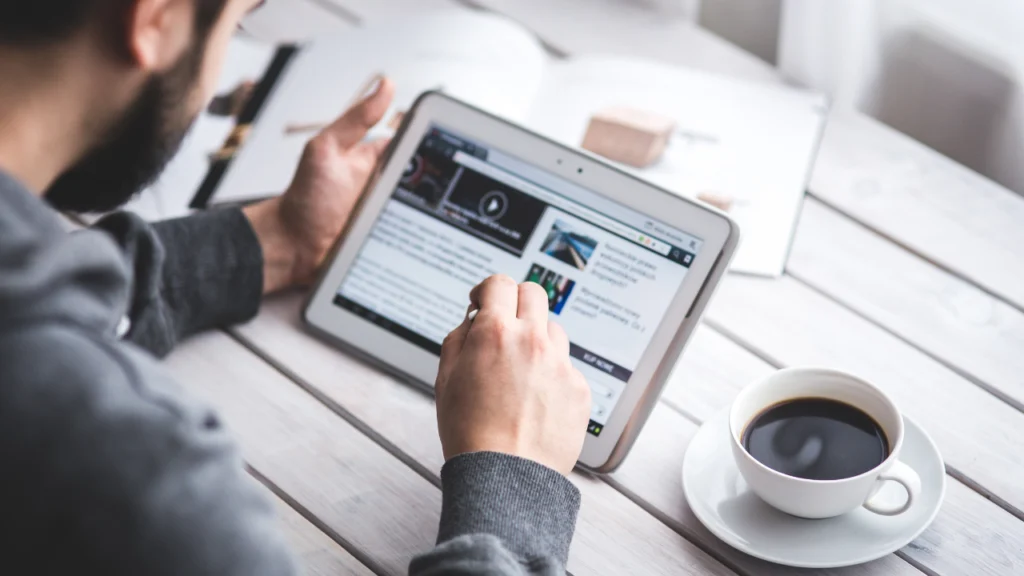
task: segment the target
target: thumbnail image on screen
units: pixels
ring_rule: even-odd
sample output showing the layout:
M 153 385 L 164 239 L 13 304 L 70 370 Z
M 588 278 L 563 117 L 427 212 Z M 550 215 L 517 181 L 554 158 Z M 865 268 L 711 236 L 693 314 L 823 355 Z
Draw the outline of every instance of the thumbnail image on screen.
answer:
M 556 220 L 543 242 L 541 250 L 550 256 L 579 269 L 584 270 L 597 245 L 597 241 L 576 231 L 565 220 Z
M 527 276 L 524 281 L 538 283 L 547 293 L 549 310 L 556 315 L 560 314 L 575 285 L 575 281 L 569 279 L 538 264 L 533 264 Z

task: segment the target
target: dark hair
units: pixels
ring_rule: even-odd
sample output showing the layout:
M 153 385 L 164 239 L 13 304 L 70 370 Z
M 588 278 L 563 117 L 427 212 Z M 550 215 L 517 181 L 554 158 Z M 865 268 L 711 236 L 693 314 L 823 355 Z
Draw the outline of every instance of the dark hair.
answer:
M 63 40 L 87 25 L 99 19 L 103 25 L 115 25 L 136 0 L 0 0 L 0 45 L 42 45 Z M 195 30 L 198 38 L 205 38 L 223 10 L 227 0 L 194 0 L 196 4 Z

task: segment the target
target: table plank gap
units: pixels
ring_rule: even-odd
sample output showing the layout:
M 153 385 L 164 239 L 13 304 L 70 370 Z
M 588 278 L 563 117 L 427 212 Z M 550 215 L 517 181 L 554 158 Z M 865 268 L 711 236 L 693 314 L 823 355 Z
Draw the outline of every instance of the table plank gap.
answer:
M 1024 414 L 1024 404 L 1016 398 L 1001 390 L 983 381 L 955 364 L 936 354 L 897 331 L 869 316 L 813 282 L 806 279 L 801 275 L 787 270 L 786 275 L 801 285 L 865 320 L 879 329 L 900 340 L 910 347 L 965 379 L 994 397 Z
M 607 481 L 668 525 L 678 530 L 686 530 L 687 537 L 698 544 L 702 544 L 698 534 L 685 528 L 683 524 L 669 517 L 643 498 L 616 481 L 610 476 Z M 699 418 L 692 414 L 672 399 L 662 398 L 660 404 L 674 411 L 699 427 L 703 423 Z M 900 550 L 894 554 L 928 576 L 939 576 L 937 572 L 932 570 L 908 554 Z M 707 546 L 701 546 L 705 551 L 726 564 L 726 560 L 718 557 L 713 549 Z M 738 572 L 743 572 L 742 567 L 729 562 L 729 567 Z
M 831 114 L 809 187 L 813 195 L 870 226 L 894 241 L 1021 309 L 1024 305 L 1024 232 L 1024 198 L 959 164 L 892 128 L 852 111 L 837 109 Z
M 224 331 L 237 343 L 251 352 L 295 385 L 313 397 L 325 407 L 347 423 L 411 468 L 427 481 L 440 488 L 441 484 L 440 476 L 432 472 L 421 463 L 345 408 L 324 392 L 252 343 L 234 329 L 228 329 Z M 357 358 L 352 361 L 361 362 Z
M 790 265 L 790 271 L 794 276 L 836 299 L 849 305 L 850 309 L 875 322 L 950 368 L 968 380 L 1011 404 L 1015 409 L 1024 410 L 1024 384 L 1017 375 L 1020 371 L 1000 368 L 1012 359 L 1023 357 L 1010 350 L 1019 339 L 1024 345 L 1024 335 L 1003 339 L 999 352 L 1002 356 L 993 357 L 977 351 L 976 347 L 960 346 L 951 342 L 944 347 L 936 348 L 934 330 L 921 330 L 910 332 L 896 330 L 890 322 L 879 320 L 877 314 L 870 314 L 862 308 L 855 307 L 826 286 L 811 279 L 813 274 L 803 273 L 804 269 Z M 892 245 L 891 250 L 915 256 L 921 261 L 932 265 L 935 270 L 945 272 L 949 278 L 959 280 L 969 287 L 977 289 L 995 301 L 991 304 L 1004 306 L 1017 317 L 1022 315 L 1020 306 L 993 292 L 977 282 L 944 265 L 938 260 L 889 235 L 861 220 L 812 189 L 810 204 L 812 213 L 821 213 L 817 208 L 830 207 L 830 213 L 860 227 L 868 239 L 885 239 Z M 486 9 L 494 9 L 520 19 L 528 25 L 540 18 L 544 10 L 557 12 L 561 23 L 554 25 L 548 23 L 540 28 L 548 32 L 557 31 L 563 28 L 572 28 L 581 33 L 587 24 L 566 17 L 567 6 L 576 6 L 570 2 L 563 2 L 560 8 L 541 4 L 505 2 L 492 0 L 456 0 Z M 624 25 L 634 27 L 641 24 L 658 26 L 642 16 L 643 11 L 634 8 L 623 8 Z M 837 121 L 845 125 L 860 126 L 861 131 L 866 130 L 861 119 L 852 120 L 842 113 Z M 964 169 L 942 165 L 938 168 L 969 178 L 972 173 Z M 912 146 L 916 153 L 931 158 L 927 150 L 919 150 L 920 145 Z M 807 226 L 803 225 L 798 230 L 798 238 L 802 237 Z M 922 337 L 932 336 L 931 342 L 922 343 Z M 802 222 L 806 222 L 809 210 L 805 208 Z M 906 137 L 892 136 L 901 143 Z M 1001 372 L 998 379 L 993 377 L 993 372 Z M 956 331 L 950 328 L 947 334 L 955 335 Z M 990 338 L 987 342 L 994 343 L 1000 340 Z M 936 163 L 944 159 L 934 156 Z M 1011 317 L 1008 321 L 1018 321 Z M 1020 324 L 1024 325 L 1024 320 L 1019 320 Z M 731 70 L 735 75 L 739 71 Z M 1009 369 L 1016 366 L 1011 363 Z
M 745 568 L 738 563 L 734 562 L 730 555 L 715 547 L 708 545 L 707 541 L 692 529 L 649 502 L 616 480 L 611 474 L 600 479 L 650 514 L 697 546 L 707 554 L 720 562 L 738 574 L 746 576 L 761 576 Z
M 608 477 L 607 481 L 623 493 L 674 529 L 686 534 L 689 539 L 702 546 L 705 551 L 714 556 L 734 570 L 740 573 L 744 573 L 743 567 L 723 559 L 711 548 L 702 541 L 699 534 L 686 528 L 684 524 L 670 517 L 645 499 L 617 481 L 612 477 Z M 907 562 L 919 571 L 929 576 L 940 576 L 938 572 L 930 568 L 911 553 L 900 550 L 894 554 Z M 677 401 L 667 398 L 661 398 L 660 404 L 682 416 L 698 427 L 703 424 L 702 420 L 681 407 Z M 951 471 L 947 466 L 947 474 L 956 481 L 960 481 L 959 472 Z M 974 486 L 973 490 L 983 497 L 988 497 Z
M 713 331 L 728 341 L 775 369 L 785 368 L 785 364 L 775 359 L 728 329 L 706 318 L 702 324 L 709 330 Z M 965 477 L 947 464 L 947 473 L 952 477 L 960 481 L 982 496 L 1014 515 L 1018 515 L 1016 509 L 1011 505 L 995 496 L 975 482 Z M 704 421 L 686 409 L 677 401 L 668 397 L 663 397 L 659 402 L 696 425 L 701 425 Z M 920 570 L 929 574 L 934 574 L 916 561 L 911 563 Z M 909 562 L 904 553 L 901 557 Z
M 757 346 L 734 330 L 710 317 L 706 316 L 702 320 L 702 325 L 712 330 L 771 367 L 775 369 L 781 369 L 787 367 L 784 362 L 773 356 L 763 349 Z
M 919 562 L 902 550 L 896 551 L 895 555 L 928 576 L 942 576 L 941 574 L 931 569 Z
M 686 526 L 689 534 L 707 547 L 734 558 L 729 566 L 757 576 L 792 574 L 792 569 L 760 560 L 734 550 L 709 532 L 695 517 L 682 494 L 679 474 L 690 436 L 700 427 L 701 419 L 686 409 L 676 409 L 684 404 L 681 393 L 698 401 L 689 403 L 700 412 L 716 412 L 731 401 L 731 397 L 747 382 L 756 379 L 750 369 L 768 374 L 772 369 L 752 355 L 706 327 L 701 327 L 695 335 L 694 346 L 673 374 L 666 392 L 653 413 L 651 421 L 634 448 L 635 454 L 630 456 L 621 469 L 612 475 L 612 480 L 648 506 L 659 510 L 673 521 L 672 527 Z M 805 570 L 801 572 L 821 576 L 920 575 L 920 571 L 893 554 L 870 563 L 841 569 Z M 719 387 L 703 386 L 698 389 L 694 386 L 711 364 L 715 364 L 713 372 L 725 378 L 732 385 Z M 708 343 L 716 343 L 730 358 L 721 358 L 721 354 L 706 354 L 712 347 Z M 685 442 L 680 442 L 679 432 L 685 432 Z M 666 500 L 666 494 L 671 494 L 671 505 Z M 696 354 L 698 360 L 684 360 Z M 700 398 L 693 397 L 690 392 L 696 393 Z M 635 481 L 642 476 L 643 482 Z
M 714 330 L 702 325 L 695 333 L 691 345 L 671 377 L 662 397 L 662 404 L 684 406 L 694 420 L 659 406 L 638 441 L 635 450 L 636 454 L 626 461 L 621 472 L 643 482 L 646 488 L 634 491 L 652 501 L 665 498 L 663 488 L 657 489 L 651 478 L 657 478 L 656 468 L 668 469 L 676 477 L 688 437 L 698 423 L 729 406 L 734 396 L 746 385 L 772 373 L 775 369 Z M 945 501 L 937 519 L 928 530 L 901 551 L 917 564 L 941 574 L 990 574 L 997 576 L 1024 570 L 1024 523 L 1009 511 L 990 500 L 954 470 L 947 470 L 947 489 Z M 649 451 L 647 436 L 676 441 L 681 445 L 674 449 L 663 448 L 661 458 L 670 453 L 676 462 L 658 462 Z M 678 502 L 685 503 L 677 487 L 678 478 L 672 478 L 673 506 Z
M 929 348 L 912 335 L 898 332 L 888 324 L 884 324 L 874 316 L 868 314 L 860 308 L 855 308 L 826 287 L 812 281 L 808 275 L 796 270 L 791 265 L 790 270 L 795 278 L 836 299 L 838 303 L 847 303 L 851 310 L 873 321 L 918 349 L 949 368 L 971 382 L 1010 404 L 1016 409 L 1024 411 L 1024 390 L 1016 396 L 1006 390 L 1023 386 L 1017 380 L 1016 376 L 1010 376 L 1002 382 L 993 382 L 976 374 L 971 370 L 963 366 L 963 358 L 959 363 L 947 355 Z M 984 287 L 964 276 L 959 274 L 927 255 L 915 250 L 907 244 L 899 243 L 897 239 L 887 236 L 877 229 L 849 214 L 819 195 L 812 193 L 811 205 L 829 206 L 835 214 L 859 225 L 866 233 L 870 233 L 873 237 L 883 238 L 895 243 L 894 250 L 903 249 L 907 254 L 911 254 L 973 287 L 984 291 Z M 474 0 L 456 0 L 489 10 L 488 3 L 514 12 L 511 4 L 504 5 L 500 2 L 481 2 Z M 985 294 L 1020 313 L 1020 307 L 990 291 L 986 291 Z M 999 366 L 1000 362 L 987 362 L 980 358 L 976 357 L 971 359 L 975 364 L 974 368 L 981 366 Z M 1011 344 L 1004 344 L 1004 349 L 1011 347 Z
M 807 194 L 817 202 L 899 248 L 913 255 L 945 273 L 968 284 L 992 298 L 1024 314 L 1024 304 L 1008 297 L 1003 293 L 978 280 L 966 272 L 948 264 L 936 256 L 929 250 L 917 247 L 899 236 L 876 225 L 857 213 L 834 201 L 826 195 L 817 193 L 812 190 L 808 190 Z
M 837 569 L 801 571 L 806 574 L 844 576 L 908 574 L 920 575 L 921 571 L 931 574 L 966 574 L 1002 576 L 1024 566 L 1024 554 L 1015 539 L 1024 537 L 1024 525 L 952 478 L 948 478 L 946 501 L 935 522 L 925 532 L 896 555 L 889 555 L 870 563 Z M 636 447 L 635 452 L 613 476 L 616 481 L 650 506 L 660 510 L 679 524 L 687 526 L 690 534 L 706 546 L 720 549 L 732 559 L 730 567 L 738 566 L 742 572 L 763 576 L 790 575 L 793 570 L 734 552 L 699 524 L 682 493 L 679 476 L 686 448 L 699 426 L 665 406 L 658 406 Z
M 1014 504 L 996 494 L 973 478 L 956 467 L 946 462 L 945 466 L 947 474 L 994 504 L 1023 522 L 1024 522 L 1024 512 Z
M 444 461 L 436 428 L 436 416 L 432 401 L 421 392 L 339 351 L 302 330 L 298 312 L 301 301 L 296 294 L 270 300 L 252 323 L 239 327 L 239 335 L 276 358 L 423 464 L 433 473 L 438 474 Z M 602 481 L 579 472 L 569 478 L 581 491 L 583 502 L 568 566 L 577 573 L 615 574 L 627 573 L 638 565 L 645 565 L 650 574 L 735 574 L 730 569 Z M 343 381 L 336 374 L 346 374 Z
M 195 338 L 177 348 L 165 362 L 178 381 L 190 393 L 216 407 L 242 447 L 242 455 L 250 465 L 362 553 L 374 566 L 388 574 L 404 574 L 412 557 L 432 549 L 441 507 L 441 492 L 433 485 L 224 333 L 213 332 Z
M 319 531 L 351 556 L 363 564 L 367 569 L 379 576 L 387 575 L 387 570 L 376 562 L 373 558 L 365 554 L 356 546 L 332 527 L 314 514 L 305 506 L 281 488 L 273 481 L 250 464 L 246 463 L 246 470 L 252 477 L 269 491 L 286 506 L 310 525 Z
M 733 275 L 724 281 L 707 313 L 709 323 L 776 367 L 799 365 L 824 365 L 851 372 L 879 385 L 895 398 L 905 412 L 923 425 L 936 440 L 947 462 L 961 471 L 967 471 L 976 483 L 998 498 L 995 502 L 1009 505 L 1008 511 L 1019 517 L 1024 495 L 1010 478 L 1024 476 L 1024 461 L 1013 458 L 1018 449 L 1016 431 L 1024 428 L 1024 414 L 859 316 L 786 276 L 775 281 Z
M 676 401 L 670 398 L 663 397 L 658 401 L 693 423 L 699 426 L 702 422 L 700 418 L 699 418 Z
M 965 487 L 961 487 L 962 491 L 962 492 L 966 492 L 970 494 L 970 491 Z M 951 473 L 956 472 L 958 475 L 958 471 L 954 469 Z M 971 280 L 964 277 L 965 278 L 967 282 L 971 282 Z M 728 332 L 730 333 L 733 331 L 729 330 L 728 330 L 722 333 Z M 947 572 L 950 573 L 963 573 L 961 572 Z M 779 362 L 776 364 L 780 365 L 783 363 Z M 917 253 L 912 251 L 914 250 L 908 250 L 911 252 L 915 253 Z M 985 290 L 985 287 L 981 287 L 981 289 Z M 987 504 L 987 501 L 986 504 L 980 504 L 983 506 Z M 769 360 L 771 358 L 770 354 L 769 356 Z M 885 237 L 885 234 L 881 236 Z M 910 244 L 906 245 L 910 247 Z M 966 480 L 970 481 L 970 478 Z M 1007 572 L 1001 572 L 1004 573 L 1009 573 Z M 929 258 L 924 258 L 927 259 Z
M 1024 517 L 1015 506 L 994 494 L 983 486 L 980 485 L 969 477 L 947 463 L 945 467 L 948 475 L 960 482 L 1002 509 L 1024 521 Z M 696 425 L 701 425 L 704 421 L 686 409 L 675 399 L 663 397 L 659 402 Z M 723 337 L 729 337 L 723 334 Z
M 1024 405 L 1024 354 L 1024 314 L 1010 304 L 983 291 L 975 284 L 950 274 L 910 251 L 901 248 L 850 217 L 810 197 L 804 205 L 787 268 L 790 276 L 876 324 L 1019 409 Z

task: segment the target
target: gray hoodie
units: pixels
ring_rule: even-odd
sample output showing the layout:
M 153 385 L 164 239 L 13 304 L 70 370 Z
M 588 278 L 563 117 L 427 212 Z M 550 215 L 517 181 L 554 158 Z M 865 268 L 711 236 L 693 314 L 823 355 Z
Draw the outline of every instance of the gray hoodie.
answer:
M 245 216 L 238 210 L 212 211 L 151 226 L 126 213 L 107 217 L 95 229 L 66 234 L 55 212 L 16 181 L 0 171 L 0 499 L 0 534 L 4 534 L 5 567 L 28 567 L 36 574 L 179 575 L 286 575 L 298 572 L 275 523 L 271 507 L 245 473 L 237 447 L 214 410 L 184 396 L 157 361 L 182 338 L 207 328 L 247 320 L 257 312 L 262 290 L 262 253 Z M 579 492 L 563 476 L 538 464 L 506 455 L 478 452 L 453 458 L 442 469 L 443 503 L 437 548 L 411 561 L 410 574 L 553 574 L 563 572 L 579 505 Z

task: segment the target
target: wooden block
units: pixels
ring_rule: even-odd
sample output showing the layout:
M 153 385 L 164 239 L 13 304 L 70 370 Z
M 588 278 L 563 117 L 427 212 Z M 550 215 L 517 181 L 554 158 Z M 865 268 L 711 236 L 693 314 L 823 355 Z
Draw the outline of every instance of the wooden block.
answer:
M 703 192 L 698 194 L 697 198 L 702 201 L 724 212 L 730 211 L 734 204 L 734 199 L 728 196 L 720 194 L 707 192 Z
M 402 110 L 397 110 L 394 114 L 389 121 L 387 127 L 396 132 L 401 125 L 404 119 L 406 111 Z
M 676 123 L 673 119 L 657 114 L 632 108 L 619 106 L 601 110 L 592 116 L 582 144 L 583 148 L 612 160 L 640 168 L 648 167 L 662 156 Z

